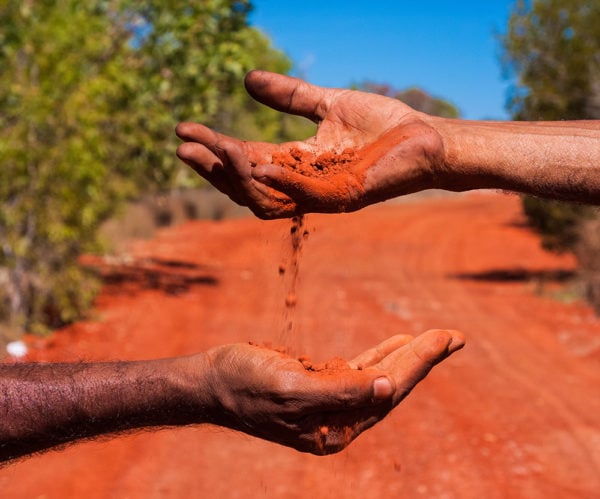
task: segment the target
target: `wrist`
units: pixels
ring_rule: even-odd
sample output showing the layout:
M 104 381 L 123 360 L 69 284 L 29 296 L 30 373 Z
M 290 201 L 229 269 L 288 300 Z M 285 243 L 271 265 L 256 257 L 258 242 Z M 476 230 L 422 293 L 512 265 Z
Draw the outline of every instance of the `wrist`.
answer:
M 488 170 L 488 164 L 481 154 L 491 146 L 487 141 L 485 135 L 474 133 L 473 127 L 475 123 L 464 120 L 438 117 L 429 117 L 429 124 L 440 134 L 443 152 L 436 171 L 437 187 L 445 190 L 458 192 L 484 188 L 500 188 L 499 183 L 494 177 L 494 173 Z
M 172 408 L 175 420 L 172 424 L 199 423 L 209 423 L 214 422 L 218 411 L 216 394 L 214 392 L 214 384 L 211 380 L 212 376 L 212 367 L 208 353 L 201 353 L 190 356 L 167 359 L 170 364 L 164 371 L 165 381 L 170 390 L 174 395 L 172 402 Z
M 209 420 L 208 408 L 209 404 L 204 379 L 206 370 L 203 354 L 194 356 L 119 363 L 97 364 L 98 370 L 104 371 L 106 375 L 83 372 L 82 378 L 88 377 L 98 380 L 103 378 L 100 389 L 94 387 L 85 389 L 86 396 L 80 403 L 87 421 L 95 421 L 99 428 L 89 430 L 101 433 L 123 429 L 159 426 L 175 426 L 205 422 Z M 82 379 L 81 384 L 86 386 L 86 379 Z
M 250 389 L 249 371 L 249 365 L 244 366 L 240 358 L 236 356 L 236 345 L 222 345 L 211 349 L 201 355 L 200 363 L 194 365 L 194 369 L 204 388 L 197 401 L 206 418 L 205 422 L 220 426 L 243 430 L 240 426 L 240 413 L 244 412 L 241 404 L 248 398 L 241 395 L 247 392 L 252 400 L 258 395 Z

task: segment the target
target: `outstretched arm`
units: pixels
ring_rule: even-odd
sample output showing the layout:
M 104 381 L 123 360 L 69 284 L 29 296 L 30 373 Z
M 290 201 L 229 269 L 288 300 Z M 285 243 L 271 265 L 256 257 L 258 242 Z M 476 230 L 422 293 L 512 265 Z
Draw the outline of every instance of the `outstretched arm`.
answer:
M 481 188 L 502 189 L 554 199 L 599 205 L 600 201 L 600 121 L 524 122 L 500 122 L 452 120 L 432 118 L 434 125 L 444 139 L 444 163 L 448 179 L 446 187 L 450 190 L 465 190 Z
M 194 356 L 149 361 L 69 364 L 0 364 L 0 462 L 5 462 L 78 440 L 135 429 L 204 423 L 221 425 L 307 452 L 326 454 L 341 450 L 362 432 L 380 420 L 409 393 L 433 366 L 464 345 L 461 333 L 434 329 L 415 338 L 404 335 L 395 336 L 362 354 L 349 364 L 337 362 L 315 367 L 276 351 L 248 344 L 224 345 Z
M 480 122 L 439 118 L 415 111 L 398 100 L 363 92 L 318 87 L 297 79 L 255 70 L 246 76 L 246 88 L 255 99 L 278 110 L 306 117 L 318 124 L 317 135 L 305 141 L 275 144 L 242 141 L 223 135 L 197 124 L 183 123 L 177 127 L 177 134 L 185 142 L 176 151 L 180 158 L 239 204 L 247 205 L 261 218 L 287 217 L 308 212 L 337 212 L 357 210 L 369 204 L 425 189 L 440 188 L 455 191 L 483 188 L 505 189 L 553 198 L 600 204 L 600 122 Z

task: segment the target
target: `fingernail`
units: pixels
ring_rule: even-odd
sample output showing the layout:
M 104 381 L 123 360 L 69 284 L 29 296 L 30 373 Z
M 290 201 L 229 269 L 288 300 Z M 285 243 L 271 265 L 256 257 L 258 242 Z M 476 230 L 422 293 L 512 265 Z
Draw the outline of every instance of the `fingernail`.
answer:
M 374 395 L 374 399 L 386 399 L 390 397 L 393 393 L 393 388 L 391 383 L 389 379 L 385 377 L 381 377 L 374 380 L 373 385 Z

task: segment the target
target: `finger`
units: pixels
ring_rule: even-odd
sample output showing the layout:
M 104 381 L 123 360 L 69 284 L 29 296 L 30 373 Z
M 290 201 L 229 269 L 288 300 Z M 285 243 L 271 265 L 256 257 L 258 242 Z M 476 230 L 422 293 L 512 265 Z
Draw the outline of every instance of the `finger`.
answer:
M 308 451 L 318 455 L 329 455 L 340 451 L 347 447 L 357 437 L 362 433 L 380 421 L 388 414 L 391 409 L 391 405 L 380 405 L 367 409 L 360 409 L 343 413 L 331 413 L 325 416 L 322 422 L 309 438 L 311 445 Z
M 220 134 L 198 124 L 197 133 L 193 134 L 201 143 L 187 142 L 178 148 L 178 156 L 188 159 L 193 159 L 194 163 L 198 165 L 200 174 L 223 173 L 223 179 L 228 179 L 229 190 L 237 191 L 240 197 L 252 196 L 254 190 L 252 186 L 254 182 L 250 173 L 251 167 L 241 142 Z
M 211 151 L 204 146 L 200 144 L 192 142 L 188 142 L 179 146 L 176 151 L 176 155 L 185 163 L 193 169 L 197 173 L 216 186 L 222 191 L 229 194 L 229 190 L 226 184 L 226 175 L 223 168 L 223 162 Z
M 282 204 L 289 205 L 294 204 L 290 197 L 283 193 L 269 186 L 259 182 L 254 181 L 254 185 L 256 190 L 263 196 L 268 199 L 272 199 L 276 204 Z
M 211 151 L 201 144 L 193 142 L 188 142 L 179 146 L 176 152 L 177 156 L 197 173 L 204 178 L 220 191 L 227 195 L 238 204 L 245 206 L 246 204 L 243 199 L 232 187 L 223 166 L 223 161 Z
M 412 389 L 415 385 L 425 377 L 434 366 L 464 346 L 465 340 L 463 334 L 457 331 L 445 330 L 430 330 L 419 336 L 405 346 L 391 353 L 374 367 L 382 371 L 388 372 L 395 383 L 395 391 L 394 400 L 395 404 L 399 403 Z
M 315 122 L 321 121 L 327 112 L 332 90 L 327 88 L 316 86 L 299 79 L 279 74 L 256 70 L 248 73 L 245 79 L 245 85 L 248 92 L 254 99 L 277 110 L 292 114 L 303 116 Z
M 374 347 L 363 352 L 349 362 L 350 366 L 355 369 L 360 369 L 371 366 L 379 362 L 389 354 L 405 345 L 415 338 L 411 335 L 396 335 L 391 337 Z
M 224 169 L 235 183 L 241 185 L 246 188 L 248 185 L 252 184 L 253 179 L 251 175 L 251 167 L 241 143 L 237 143 L 230 141 L 222 142 L 220 146 L 228 161 L 224 161 Z
M 263 218 L 281 217 L 283 213 L 288 213 L 294 204 L 288 196 L 254 180 L 250 172 L 252 168 L 241 143 L 225 142 L 222 146 L 225 160 L 223 164 L 228 178 L 228 187 L 241 199 L 246 200 L 248 205 L 254 213 Z
M 255 181 L 253 185 L 256 190 L 262 197 L 262 201 L 259 202 L 256 208 L 251 207 L 255 214 L 261 218 L 268 220 L 280 218 L 289 218 L 301 214 L 295 202 L 288 196 L 268 186 Z
M 300 174 L 283 166 L 270 164 L 261 164 L 253 168 L 251 172 L 252 177 L 257 181 L 273 188 L 285 194 L 291 198 L 298 201 L 313 197 L 318 193 L 322 196 L 326 194 L 323 189 L 323 182 L 315 178 Z
M 188 142 L 196 142 L 205 146 L 220 158 L 223 153 L 223 145 L 228 143 L 241 144 L 241 142 L 237 139 L 217 132 L 201 124 L 188 122 L 184 122 L 177 125 L 176 129 L 176 133 L 179 138 Z
M 203 145 L 195 142 L 186 142 L 178 147 L 176 151 L 177 156 L 199 174 L 206 178 L 219 171 L 223 172 L 223 164 L 220 158 L 216 156 L 213 152 Z
M 412 388 L 426 375 L 433 366 L 464 345 L 464 336 L 457 331 L 433 330 L 423 334 L 388 354 L 377 366 L 383 370 L 373 373 L 377 376 L 373 381 L 373 396 L 369 402 L 365 398 L 362 405 L 355 399 L 356 404 L 347 404 L 343 410 L 340 406 L 332 407 L 329 420 L 325 420 L 327 432 L 320 431 L 320 435 L 315 438 L 316 445 L 311 452 L 319 454 L 327 454 L 336 452 L 344 448 L 357 436 L 378 422 L 409 393 Z M 390 343 L 382 348 L 391 347 L 395 340 L 400 345 L 410 337 L 400 335 L 391 339 Z M 394 380 L 382 375 L 385 370 L 392 376 Z M 347 425 L 340 425 L 339 421 L 345 419 Z M 357 372 L 369 372 L 369 369 Z M 337 426 L 340 431 L 335 432 Z

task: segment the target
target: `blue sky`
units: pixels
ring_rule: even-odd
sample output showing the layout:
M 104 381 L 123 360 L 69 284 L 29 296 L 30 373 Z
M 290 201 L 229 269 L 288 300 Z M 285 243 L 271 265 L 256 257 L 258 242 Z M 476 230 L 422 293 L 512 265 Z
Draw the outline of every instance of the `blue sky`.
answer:
M 508 119 L 505 109 L 508 83 L 503 77 L 500 62 L 500 47 L 495 35 L 505 32 L 508 18 L 515 0 L 444 1 L 440 0 L 385 0 L 381 1 L 325 0 L 254 0 L 254 11 L 249 20 L 272 39 L 274 46 L 284 51 L 295 62 L 295 74 L 319 85 L 341 87 L 366 81 L 389 84 L 398 89 L 419 86 L 434 95 L 447 99 L 459 108 L 463 117 L 469 119 Z

